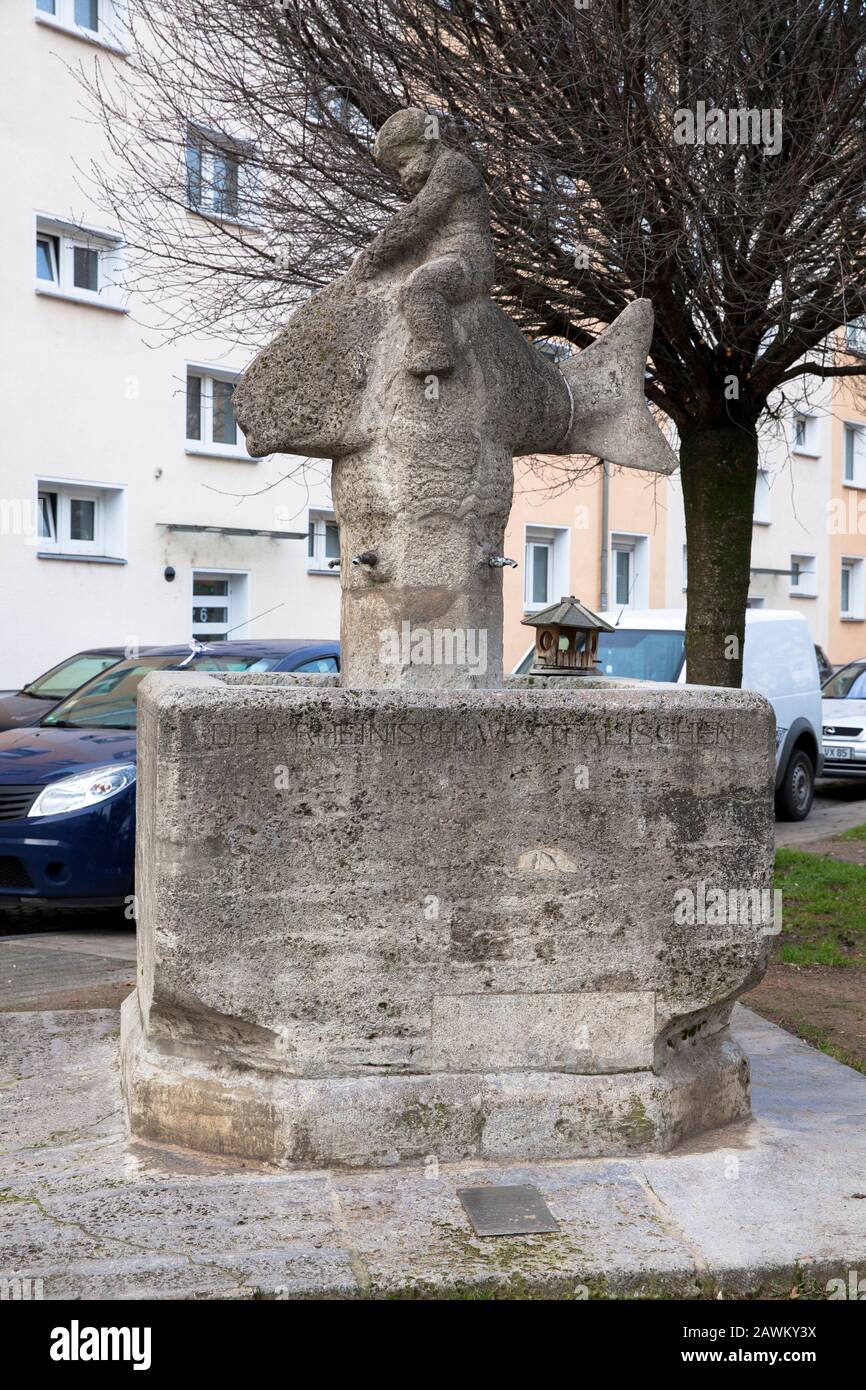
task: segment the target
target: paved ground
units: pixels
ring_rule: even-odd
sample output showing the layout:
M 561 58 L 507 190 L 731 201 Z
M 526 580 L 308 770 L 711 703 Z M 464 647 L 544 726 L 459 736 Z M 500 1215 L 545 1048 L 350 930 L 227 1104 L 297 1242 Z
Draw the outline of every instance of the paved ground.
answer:
M 0 1012 L 36 1009 L 116 1008 L 135 985 L 136 957 L 135 933 L 131 929 L 84 925 L 90 920 L 85 915 L 81 920 L 67 919 L 65 929 L 40 930 L 33 926 L 24 934 L 0 937 Z
M 119 1002 L 135 984 L 135 936 L 121 917 L 111 926 L 95 915 L 11 926 L 0 945 L 0 1274 L 45 1279 L 45 1297 L 249 1297 L 484 1296 L 492 1287 L 511 1297 L 665 1291 L 695 1297 L 716 1286 L 732 1293 L 802 1286 L 803 1296 L 822 1292 L 826 1280 L 866 1266 L 866 1079 L 742 1008 L 737 1011 L 739 1034 L 753 1061 L 755 1120 L 710 1135 L 672 1155 L 635 1160 L 488 1166 L 475 1163 L 402 1167 L 375 1172 L 295 1172 L 288 1175 L 125 1140 L 116 1060 Z M 562 1226 L 558 1235 L 477 1240 L 456 1197 L 457 1187 L 490 1182 L 532 1182 L 540 1188 Z M 866 821 L 866 802 L 847 785 L 819 802 L 819 835 Z M 779 830 L 804 837 L 811 822 Z
M 866 822 L 866 782 L 838 780 L 819 782 L 819 789 L 809 816 L 804 822 L 776 822 L 776 845 L 797 848 L 806 848 L 814 841 L 836 836 L 844 830 Z
M 402 1297 L 573 1297 L 669 1293 L 684 1297 L 800 1291 L 803 1297 L 824 1295 L 827 1281 L 866 1268 L 866 1079 L 739 1008 L 737 1031 L 753 1060 L 755 1119 L 710 1134 L 670 1155 L 631 1160 L 490 1164 L 411 1165 L 376 1171 L 274 1171 L 126 1141 L 117 1069 L 118 1019 L 114 1009 L 68 1011 L 7 1013 L 0 1017 L 0 1135 L 4 1172 L 0 1203 L 0 1276 L 43 1279 L 45 1298 Z M 472 1232 L 456 1194 L 463 1185 L 528 1182 L 538 1186 L 561 1227 L 557 1234 L 479 1240 Z

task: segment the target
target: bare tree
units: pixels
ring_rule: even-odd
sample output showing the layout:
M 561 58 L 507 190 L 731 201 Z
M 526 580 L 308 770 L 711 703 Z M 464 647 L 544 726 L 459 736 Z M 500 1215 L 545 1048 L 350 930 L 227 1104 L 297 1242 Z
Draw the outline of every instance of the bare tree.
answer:
M 691 679 L 722 685 L 740 684 L 741 662 L 728 659 L 732 633 L 742 642 L 748 586 L 759 422 L 786 385 L 829 376 L 866 374 L 866 357 L 840 352 L 837 330 L 866 312 L 866 107 L 866 11 L 863 0 L 550 0 L 132 0 L 132 59 L 110 82 L 98 63 L 84 78 L 112 144 L 112 167 L 92 172 L 134 255 L 138 289 L 177 293 L 172 331 L 212 328 L 255 342 L 310 291 L 334 278 L 393 211 L 400 192 L 371 162 L 371 134 L 397 106 L 417 104 L 442 117 L 442 133 L 481 163 L 489 186 L 498 259 L 497 296 L 528 333 L 584 346 L 635 296 L 651 296 L 657 317 L 646 395 L 678 429 L 690 563 L 687 656 Z M 258 168 L 257 187 L 225 189 L 233 152 Z

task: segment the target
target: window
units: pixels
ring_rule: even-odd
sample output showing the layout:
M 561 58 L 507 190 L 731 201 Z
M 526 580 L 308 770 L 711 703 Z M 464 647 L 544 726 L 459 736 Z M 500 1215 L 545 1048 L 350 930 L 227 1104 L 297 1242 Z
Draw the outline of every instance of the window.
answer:
M 843 425 L 843 482 L 854 487 L 866 487 L 866 427 L 857 424 L 847 423 Z
M 618 607 L 649 608 L 648 569 L 648 538 L 629 534 L 614 534 L 611 538 L 611 575 L 610 590 L 613 607 Z
M 250 222 L 254 215 L 255 166 L 250 158 L 250 146 L 243 142 L 190 129 L 186 146 L 186 179 L 187 203 L 191 210 L 223 219 Z
M 340 541 L 339 528 L 332 512 L 310 512 L 308 520 L 308 534 L 307 569 L 311 572 L 339 573 Z
M 194 571 L 192 578 L 192 613 L 191 634 L 194 639 L 204 643 L 224 640 L 231 632 L 243 627 L 247 617 L 248 576 L 243 573 L 231 573 L 223 571 Z
M 771 521 L 770 492 L 769 476 L 767 470 L 759 468 L 757 472 L 754 499 L 753 524 L 769 525 Z
M 47 540 L 53 543 L 57 540 L 57 494 L 53 492 L 40 492 L 38 496 L 37 509 L 37 528 L 38 538 Z
M 790 592 L 793 596 L 802 597 L 815 597 L 817 592 L 816 581 L 816 559 L 814 555 L 792 554 L 790 558 Z
M 118 486 L 44 479 L 39 481 L 37 493 L 37 553 L 40 558 L 97 559 L 123 561 L 125 557 L 125 490 Z
M 528 612 L 541 610 L 570 592 L 569 579 L 569 555 L 568 551 L 569 535 L 567 528 L 527 526 L 525 534 L 524 571 L 524 610 Z
M 232 406 L 232 397 L 238 374 L 224 372 L 218 374 L 210 369 L 191 367 L 187 370 L 186 389 L 186 445 L 189 452 L 246 457 L 244 445 L 237 426 Z
M 36 18 L 79 37 L 103 44 L 124 53 L 126 0 L 35 0 Z
M 336 673 L 339 669 L 337 661 L 334 656 L 326 656 L 312 659 L 294 668 L 299 673 L 309 672 L 316 673 Z
M 834 676 L 825 684 L 822 690 L 823 697 L 829 699 L 843 699 L 847 698 L 858 699 L 866 698 L 866 666 L 861 662 L 853 662 L 836 672 Z
M 98 32 L 99 22 L 99 7 L 98 0 L 74 0 L 74 13 L 75 23 L 80 26 Z
M 850 620 L 862 620 L 864 616 L 864 561 L 862 557 L 844 557 L 841 563 L 840 582 L 840 617 Z
M 79 226 L 39 214 L 36 220 L 35 243 L 35 288 L 37 293 L 56 296 L 115 310 L 123 309 L 123 264 L 120 239 L 111 234 Z
M 613 548 L 614 577 L 614 601 L 617 606 L 629 604 L 631 597 L 633 585 L 633 561 L 634 553 L 632 548 L 620 545 Z
M 73 245 L 73 284 L 75 288 L 86 290 L 92 293 L 97 293 L 99 288 L 99 258 L 96 250 L 86 246 Z
M 853 320 L 846 325 L 845 332 L 845 344 L 848 350 L 859 355 L 866 355 L 866 316 L 861 316 L 860 318 Z
M 37 235 L 36 250 L 36 278 L 55 285 L 59 284 L 59 237 L 46 235 Z
M 816 417 L 805 414 L 796 414 L 793 420 L 793 451 L 811 456 L 818 456 L 818 432 L 819 422 Z
M 85 683 L 109 667 L 115 665 L 120 658 L 119 654 L 99 653 L 84 653 L 67 659 L 34 681 L 24 687 L 25 693 L 36 697 L 61 699 L 66 697 Z
M 527 565 L 529 589 L 528 600 L 531 605 L 544 606 L 552 603 L 552 593 L 553 543 L 548 541 L 534 540 L 527 545 Z

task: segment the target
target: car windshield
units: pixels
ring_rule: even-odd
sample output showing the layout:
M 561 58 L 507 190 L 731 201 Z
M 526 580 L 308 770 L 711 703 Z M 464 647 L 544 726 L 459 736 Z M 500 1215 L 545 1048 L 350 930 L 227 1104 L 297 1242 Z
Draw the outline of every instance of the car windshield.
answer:
M 617 628 L 612 633 L 599 632 L 597 650 L 599 674 L 662 682 L 676 682 L 682 666 L 684 651 L 684 635 L 682 631 L 657 631 Z M 517 668 L 517 674 L 527 674 L 534 662 L 534 650 L 530 650 Z
M 682 666 L 684 650 L 684 633 L 680 631 L 659 631 L 617 628 L 611 633 L 598 633 L 598 671 L 605 675 L 661 682 L 676 682 Z
M 80 653 L 67 659 L 24 687 L 21 693 L 34 697 L 59 700 L 64 698 L 109 667 L 115 665 L 120 658 L 117 654 Z
M 132 729 L 136 728 L 136 703 L 139 684 L 148 673 L 158 670 L 239 671 L 271 669 L 279 663 L 280 657 L 262 658 L 252 654 L 248 656 L 224 656 L 202 655 L 185 665 L 189 658 L 182 655 L 133 658 L 121 662 L 89 682 L 87 686 L 63 701 L 40 722 L 47 727 L 94 727 Z
M 827 698 L 847 699 L 866 698 L 866 663 L 853 663 L 835 674 L 822 688 L 822 697 Z

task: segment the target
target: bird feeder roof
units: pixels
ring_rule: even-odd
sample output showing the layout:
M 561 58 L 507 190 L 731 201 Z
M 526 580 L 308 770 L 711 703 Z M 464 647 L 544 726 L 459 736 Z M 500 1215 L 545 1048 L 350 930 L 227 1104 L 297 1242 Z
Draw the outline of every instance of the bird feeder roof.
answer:
M 537 627 L 546 626 L 557 626 L 566 628 L 612 632 L 614 628 L 580 603 L 574 596 L 561 597 L 558 603 L 551 606 L 522 620 L 523 624 Z

